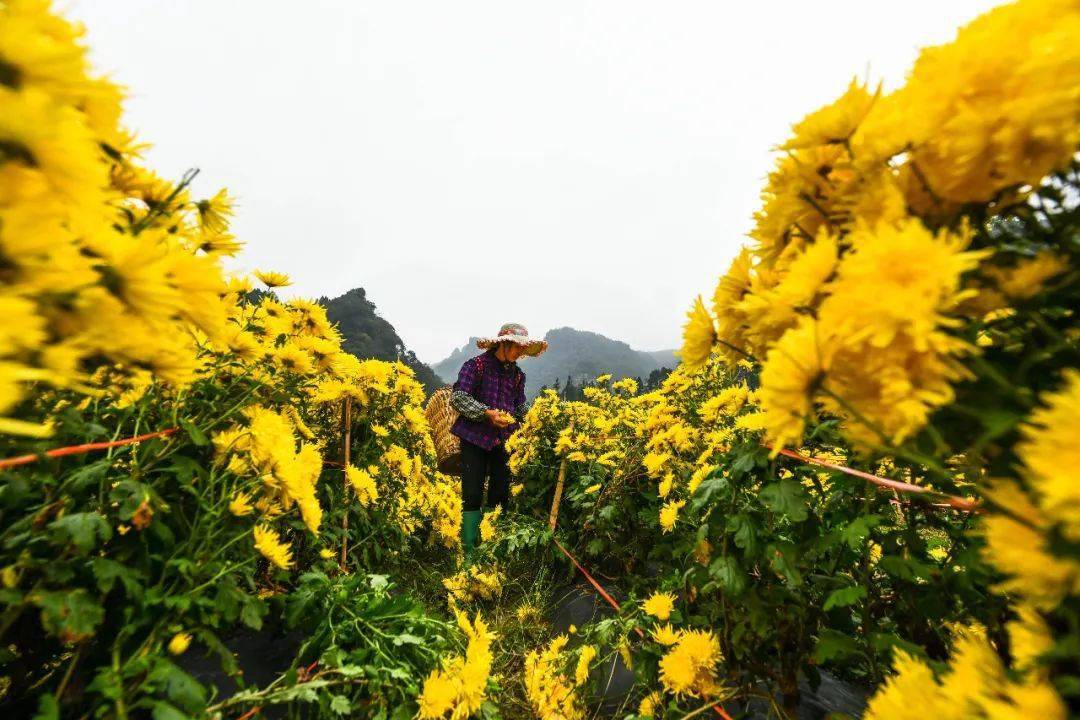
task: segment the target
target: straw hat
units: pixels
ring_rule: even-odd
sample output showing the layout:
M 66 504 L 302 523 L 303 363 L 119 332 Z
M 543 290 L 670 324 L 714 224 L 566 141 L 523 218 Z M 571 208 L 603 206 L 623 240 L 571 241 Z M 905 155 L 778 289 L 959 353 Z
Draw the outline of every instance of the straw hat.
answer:
M 487 349 L 505 341 L 513 342 L 524 347 L 524 355 L 537 356 L 546 350 L 548 346 L 547 341 L 530 338 L 527 330 L 523 325 L 515 323 L 506 323 L 500 329 L 497 336 L 480 338 L 476 342 L 478 348 Z

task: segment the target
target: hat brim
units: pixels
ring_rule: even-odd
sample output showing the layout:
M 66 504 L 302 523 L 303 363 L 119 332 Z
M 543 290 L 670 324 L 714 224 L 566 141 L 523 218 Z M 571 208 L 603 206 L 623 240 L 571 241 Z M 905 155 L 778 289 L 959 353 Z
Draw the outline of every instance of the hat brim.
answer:
M 504 335 L 502 336 L 481 338 L 477 340 L 476 344 L 479 349 L 488 349 L 497 345 L 502 342 L 512 342 L 523 347 L 524 354 L 528 356 L 537 356 L 544 352 L 548 347 L 548 343 L 543 340 L 530 339 L 517 336 Z

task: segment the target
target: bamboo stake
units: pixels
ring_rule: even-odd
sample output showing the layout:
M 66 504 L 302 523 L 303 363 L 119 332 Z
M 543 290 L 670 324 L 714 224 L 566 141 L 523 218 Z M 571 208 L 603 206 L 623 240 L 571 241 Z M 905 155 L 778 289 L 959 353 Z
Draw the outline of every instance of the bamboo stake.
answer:
M 567 461 L 564 457 L 561 462 L 558 474 L 554 497 L 549 517 L 549 525 L 552 531 L 555 529 L 558 515 L 561 498 L 563 492 L 567 463 Z
M 346 563 L 348 539 L 349 515 L 349 505 L 347 501 L 349 489 L 347 475 L 347 471 L 351 461 L 351 396 L 346 396 L 343 405 L 343 491 L 344 507 L 342 531 L 342 543 L 340 557 L 340 566 L 342 571 L 346 572 Z

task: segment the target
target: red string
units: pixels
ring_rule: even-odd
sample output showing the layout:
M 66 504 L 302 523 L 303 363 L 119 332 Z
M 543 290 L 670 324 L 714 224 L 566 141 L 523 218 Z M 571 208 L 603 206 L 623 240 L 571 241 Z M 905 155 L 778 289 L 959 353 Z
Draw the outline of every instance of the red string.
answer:
M 134 444 L 149 439 L 171 435 L 179 429 L 174 427 L 163 430 L 115 441 L 106 441 L 69 446 L 52 449 L 43 453 L 23 455 L 0 460 L 0 469 L 4 469 L 29 464 L 40 460 L 46 457 L 53 458 L 87 453 L 93 451 Z
M 979 502 L 971 499 L 942 494 L 928 488 L 913 484 L 880 477 L 861 471 L 800 454 L 786 449 L 779 449 L 779 454 L 807 463 L 823 467 L 865 480 L 875 485 L 900 492 L 918 494 L 931 493 L 943 500 L 942 505 L 965 512 L 980 512 Z M 765 448 L 775 449 L 769 445 L 764 443 Z

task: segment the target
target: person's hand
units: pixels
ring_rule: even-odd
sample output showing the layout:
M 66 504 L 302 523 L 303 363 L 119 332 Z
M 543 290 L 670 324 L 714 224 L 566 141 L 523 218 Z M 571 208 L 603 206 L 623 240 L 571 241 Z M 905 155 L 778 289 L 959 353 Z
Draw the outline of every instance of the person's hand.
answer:
M 488 421 L 488 422 L 500 429 L 509 426 L 514 420 L 511 416 L 503 411 L 495 409 L 489 409 L 485 411 Z

